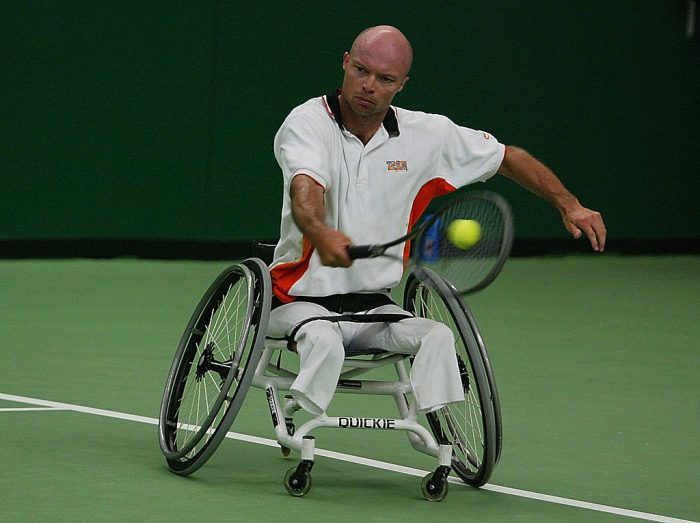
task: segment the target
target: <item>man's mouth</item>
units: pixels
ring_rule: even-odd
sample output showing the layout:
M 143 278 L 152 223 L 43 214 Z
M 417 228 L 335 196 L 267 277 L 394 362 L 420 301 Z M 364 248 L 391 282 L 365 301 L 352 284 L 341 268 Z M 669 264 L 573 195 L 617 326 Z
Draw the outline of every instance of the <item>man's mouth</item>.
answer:
M 364 107 L 369 107 L 374 105 L 374 101 L 367 99 L 363 97 L 357 96 L 356 99 L 359 105 L 363 106 Z

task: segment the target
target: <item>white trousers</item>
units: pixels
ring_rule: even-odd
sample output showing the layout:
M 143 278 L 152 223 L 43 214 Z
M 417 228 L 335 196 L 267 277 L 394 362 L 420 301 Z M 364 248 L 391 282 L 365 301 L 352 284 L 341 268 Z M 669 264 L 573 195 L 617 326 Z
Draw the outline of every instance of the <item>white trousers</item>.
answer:
M 391 323 L 364 323 L 313 321 L 302 326 L 295 335 L 296 348 L 300 358 L 300 371 L 290 390 L 292 395 L 305 410 L 315 415 L 325 413 L 336 389 L 345 356 L 345 348 L 380 348 L 389 352 L 416 354 L 410 373 L 413 397 L 419 412 L 430 412 L 450 403 L 464 400 L 464 391 L 459 373 L 452 331 L 444 324 L 424 318 L 414 317 Z M 275 308 L 271 313 L 268 331 L 269 336 L 279 338 L 286 336 L 304 319 L 317 316 L 331 316 L 338 315 L 315 303 L 297 301 Z M 370 313 L 407 313 L 396 305 L 385 305 L 365 312 Z

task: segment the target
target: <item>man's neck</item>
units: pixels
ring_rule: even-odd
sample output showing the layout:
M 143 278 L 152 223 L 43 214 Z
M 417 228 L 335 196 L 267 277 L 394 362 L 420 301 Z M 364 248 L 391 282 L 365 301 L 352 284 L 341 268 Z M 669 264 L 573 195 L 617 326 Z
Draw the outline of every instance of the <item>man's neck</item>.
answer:
M 345 101 L 340 94 L 339 99 L 342 115 L 344 128 L 357 137 L 365 145 L 369 142 L 374 135 L 381 126 L 386 114 L 386 110 L 383 115 L 372 115 L 372 117 L 366 118 L 359 117 L 353 113 L 346 101 Z

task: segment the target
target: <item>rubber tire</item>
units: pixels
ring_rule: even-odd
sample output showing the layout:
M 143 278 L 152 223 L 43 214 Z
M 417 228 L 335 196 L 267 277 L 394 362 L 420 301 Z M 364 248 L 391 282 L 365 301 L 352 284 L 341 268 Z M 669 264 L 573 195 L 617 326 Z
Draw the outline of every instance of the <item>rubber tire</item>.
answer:
M 223 271 L 209 287 L 195 309 L 179 343 L 166 383 L 159 419 L 159 436 L 161 449 L 171 470 L 180 475 L 188 475 L 199 469 L 210 457 L 224 438 L 242 405 L 261 355 L 269 317 L 271 297 L 271 284 L 267 267 L 261 260 L 253 258 L 234 265 Z M 231 368 L 236 367 L 239 372 L 229 372 L 220 387 L 215 385 L 211 403 L 207 400 L 202 415 L 196 412 L 194 420 L 184 419 L 179 411 L 182 398 L 189 397 L 191 388 L 206 387 L 208 371 L 198 381 L 193 374 L 204 350 L 202 340 L 206 340 L 211 320 L 217 316 L 230 291 L 246 293 L 242 300 L 237 294 L 236 305 L 221 313 L 237 319 L 233 341 L 228 336 L 228 346 L 233 347 L 230 361 L 222 362 Z M 196 433 L 178 426 L 178 422 L 196 427 Z M 187 432 L 196 434 L 184 434 L 185 442 L 180 442 L 180 436 Z M 192 382 L 198 383 L 204 381 L 203 387 Z
M 469 390 L 463 403 L 450 405 L 436 412 L 427 414 L 428 424 L 439 442 L 453 444 L 452 469 L 465 483 L 477 487 L 484 485 L 490 478 L 498 458 L 502 441 L 501 428 L 500 404 L 491 365 L 473 316 L 462 298 L 456 294 L 449 283 L 430 269 L 422 268 L 413 271 L 408 277 L 404 292 L 404 308 L 417 315 L 445 323 L 452 329 L 455 338 L 457 353 L 467 367 L 469 379 Z M 462 408 L 466 413 L 468 408 L 471 415 L 476 414 L 478 425 L 476 432 L 483 435 L 480 441 L 469 441 L 471 430 L 459 431 L 454 422 L 452 413 Z M 468 451 L 460 442 L 467 441 Z

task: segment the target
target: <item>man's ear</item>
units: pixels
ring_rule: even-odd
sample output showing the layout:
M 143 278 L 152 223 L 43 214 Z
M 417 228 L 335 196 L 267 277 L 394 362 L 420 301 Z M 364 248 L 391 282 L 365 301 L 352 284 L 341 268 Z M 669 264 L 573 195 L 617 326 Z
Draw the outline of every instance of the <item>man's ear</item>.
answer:
M 407 76 L 405 76 L 401 83 L 401 85 L 397 92 L 401 92 L 405 86 L 409 79 L 409 77 Z

